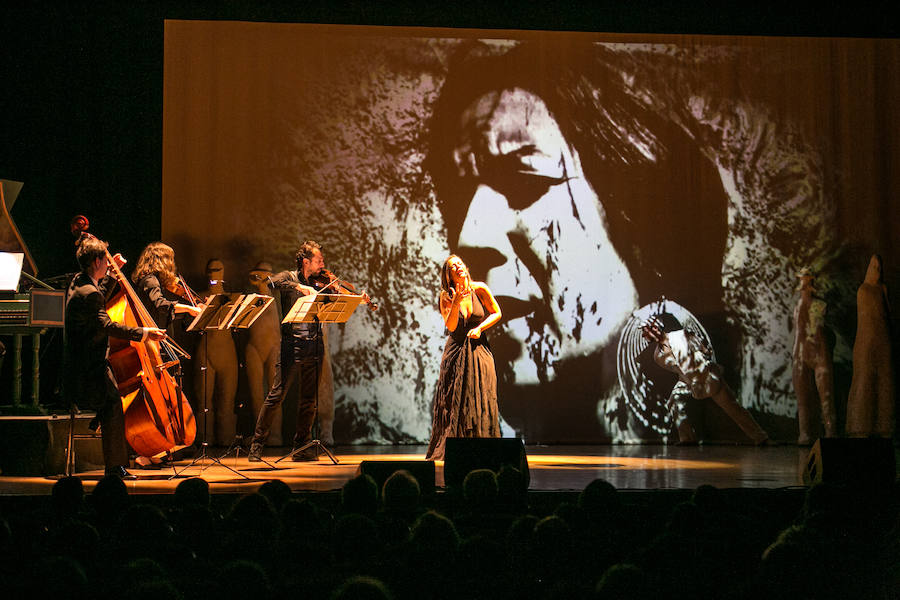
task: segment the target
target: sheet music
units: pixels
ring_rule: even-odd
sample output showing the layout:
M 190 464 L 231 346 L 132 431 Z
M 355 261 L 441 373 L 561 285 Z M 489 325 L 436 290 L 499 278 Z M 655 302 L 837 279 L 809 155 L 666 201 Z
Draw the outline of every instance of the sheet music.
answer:
M 249 328 L 269 306 L 274 302 L 274 298 L 269 296 L 258 294 L 248 294 L 244 298 L 236 310 L 234 315 L 228 323 L 226 328 Z
M 282 324 L 293 323 L 306 323 L 318 321 L 320 323 L 339 323 L 346 322 L 362 300 L 362 295 L 333 294 L 320 294 L 303 296 L 297 300 L 282 320 Z
M 24 260 L 24 252 L 0 252 L 0 291 L 17 291 Z

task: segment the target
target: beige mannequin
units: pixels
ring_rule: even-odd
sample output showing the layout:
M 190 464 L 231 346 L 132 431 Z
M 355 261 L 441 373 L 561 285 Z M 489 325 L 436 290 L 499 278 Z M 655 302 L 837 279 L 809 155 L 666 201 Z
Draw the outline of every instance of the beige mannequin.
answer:
M 794 311 L 795 337 L 792 356 L 793 375 L 793 383 L 798 403 L 799 445 L 810 445 L 818 436 L 818 427 L 812 423 L 812 407 L 817 403 L 821 408 L 821 420 L 824 427 L 826 437 L 835 437 L 837 420 L 833 396 L 833 365 L 831 353 L 827 343 L 824 321 L 827 306 L 824 301 L 814 296 L 814 277 L 808 268 L 804 268 L 798 275 L 800 282 L 798 286 L 799 298 Z
M 864 281 L 858 289 L 857 298 L 858 317 L 856 338 L 853 349 L 853 373 L 848 401 L 846 430 L 849 437 L 866 437 L 874 434 L 880 437 L 889 438 L 893 436 L 895 416 L 895 398 L 890 319 L 887 291 L 882 278 L 882 264 L 879 255 L 872 255 Z
M 280 321 L 277 307 L 273 304 L 262 313 L 253 325 L 249 328 L 245 356 L 247 379 L 250 391 L 252 414 L 258 415 L 266 394 L 273 383 L 279 353 L 280 335 Z M 268 282 L 273 273 L 271 264 L 267 262 L 260 262 L 250 271 L 249 280 L 254 292 L 263 295 L 273 295 Z M 282 417 L 281 406 L 279 406 L 274 420 L 268 442 L 274 446 L 282 446 Z
M 236 416 L 234 410 L 234 404 L 238 380 L 238 359 L 232 333 L 226 330 L 220 331 L 204 331 L 198 345 L 194 379 L 197 397 L 200 403 L 198 409 L 202 412 L 204 405 L 207 409 L 202 421 L 198 415 L 198 439 L 205 432 L 207 442 L 211 445 L 228 446 L 234 439 L 236 428 Z M 224 282 L 224 265 L 219 259 L 211 259 L 207 264 L 206 272 L 209 288 L 199 293 L 204 303 L 214 294 L 225 293 Z

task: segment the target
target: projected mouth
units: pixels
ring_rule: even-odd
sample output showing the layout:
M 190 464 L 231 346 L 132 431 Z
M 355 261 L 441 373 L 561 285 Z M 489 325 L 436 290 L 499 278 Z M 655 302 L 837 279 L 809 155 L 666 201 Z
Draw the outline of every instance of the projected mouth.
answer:
M 559 338 L 559 329 L 553 318 L 550 308 L 541 300 L 533 297 L 528 300 L 507 296 L 500 295 L 495 297 L 501 309 L 503 321 L 510 321 L 520 318 L 527 318 L 529 327 L 533 331 L 541 331 L 546 327 Z
M 511 320 L 526 316 L 536 311 L 538 307 L 538 303 L 534 301 L 528 301 L 508 296 L 495 296 L 500 307 L 502 314 L 504 320 Z

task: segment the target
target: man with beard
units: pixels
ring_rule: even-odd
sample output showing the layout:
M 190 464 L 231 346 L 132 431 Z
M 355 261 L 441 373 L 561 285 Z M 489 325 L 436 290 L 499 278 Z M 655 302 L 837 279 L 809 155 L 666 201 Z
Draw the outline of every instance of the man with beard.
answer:
M 296 380 L 300 383 L 300 395 L 298 402 L 292 459 L 296 461 L 317 461 L 317 448 L 313 446 L 296 452 L 311 440 L 311 432 L 316 410 L 316 389 L 324 362 L 324 342 L 320 323 L 289 323 L 281 325 L 281 348 L 273 384 L 260 410 L 248 457 L 251 462 L 262 461 L 262 449 L 269 435 L 278 408 L 283 401 L 288 390 Z M 296 254 L 296 270 L 284 271 L 272 277 L 270 285 L 281 294 L 281 309 L 287 312 L 299 297 L 317 293 L 311 280 L 325 269 L 324 257 L 320 245 L 310 239 L 302 244 Z

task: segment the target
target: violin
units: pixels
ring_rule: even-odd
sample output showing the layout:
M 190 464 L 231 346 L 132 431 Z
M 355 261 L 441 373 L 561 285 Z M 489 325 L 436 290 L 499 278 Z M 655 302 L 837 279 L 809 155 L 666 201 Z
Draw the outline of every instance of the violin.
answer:
M 365 292 L 359 293 L 354 285 L 337 277 L 335 274 L 327 269 L 322 269 L 319 273 L 309 276 L 309 282 L 316 291 L 320 293 L 328 291 L 338 294 L 361 296 L 363 300 L 369 307 L 373 311 L 378 309 L 378 305 Z
M 191 289 L 180 275 L 176 275 L 175 279 L 172 282 L 167 288 L 168 291 L 183 299 L 190 305 L 195 307 L 199 305 L 197 301 L 198 295 Z

